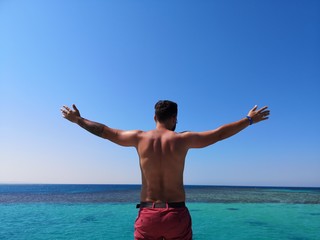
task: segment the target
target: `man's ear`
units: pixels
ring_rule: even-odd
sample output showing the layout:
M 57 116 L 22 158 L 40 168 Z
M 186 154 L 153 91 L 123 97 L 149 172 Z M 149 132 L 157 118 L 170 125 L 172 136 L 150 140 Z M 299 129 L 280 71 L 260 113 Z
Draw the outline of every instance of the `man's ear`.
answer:
M 177 116 L 173 116 L 172 118 L 175 124 L 177 121 Z
M 157 122 L 157 118 L 155 114 L 154 117 L 154 121 Z

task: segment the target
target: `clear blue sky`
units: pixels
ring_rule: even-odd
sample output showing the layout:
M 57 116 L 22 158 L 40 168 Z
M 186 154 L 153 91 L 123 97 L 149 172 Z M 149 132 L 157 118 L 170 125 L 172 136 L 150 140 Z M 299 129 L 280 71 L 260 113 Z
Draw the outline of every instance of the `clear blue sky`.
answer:
M 271 116 L 268 121 L 251 126 L 234 137 L 204 149 L 191 150 L 187 158 L 185 173 L 185 184 L 284 186 L 320 186 L 320 93 L 320 0 L 221 1 L 134 1 L 128 0 L 98 1 L 31 0 L 27 1 L 3 0 L 0 4 L 0 135 L 0 183 L 140 183 L 140 175 L 136 151 L 132 148 L 123 148 L 90 134 L 62 118 L 60 112 L 60 106 L 76 103 L 83 117 L 100 122 L 115 128 L 149 130 L 153 128 L 154 103 L 160 99 L 169 99 L 179 103 L 179 111 L 177 131 L 191 130 L 196 131 L 208 130 L 244 117 L 255 104 L 259 106 L 269 105 Z

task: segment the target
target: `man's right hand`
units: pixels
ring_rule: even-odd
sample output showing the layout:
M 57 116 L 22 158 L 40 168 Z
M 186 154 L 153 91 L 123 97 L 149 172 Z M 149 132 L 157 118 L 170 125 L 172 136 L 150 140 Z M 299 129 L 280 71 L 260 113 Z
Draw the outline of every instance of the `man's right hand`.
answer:
M 79 111 L 75 105 L 74 103 L 72 106 L 74 110 L 71 109 L 67 106 L 63 106 L 63 108 L 61 108 L 62 116 L 68 120 L 74 123 L 77 123 L 79 118 L 81 117 Z
M 247 116 L 251 117 L 253 123 L 256 123 L 261 121 L 266 120 L 269 118 L 270 111 L 269 111 L 267 106 L 263 107 L 258 110 L 257 109 L 258 106 L 256 104 L 249 112 Z

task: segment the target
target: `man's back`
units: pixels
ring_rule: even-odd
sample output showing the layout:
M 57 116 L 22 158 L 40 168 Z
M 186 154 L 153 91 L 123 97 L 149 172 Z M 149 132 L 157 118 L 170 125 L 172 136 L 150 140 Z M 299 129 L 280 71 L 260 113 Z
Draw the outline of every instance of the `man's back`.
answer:
M 141 201 L 152 202 L 181 202 L 185 201 L 185 194 L 183 184 L 183 174 L 185 159 L 187 152 L 187 150 L 183 143 L 183 139 L 180 134 L 166 129 L 157 129 L 146 132 L 142 132 L 139 137 L 137 149 L 139 155 L 142 179 Z

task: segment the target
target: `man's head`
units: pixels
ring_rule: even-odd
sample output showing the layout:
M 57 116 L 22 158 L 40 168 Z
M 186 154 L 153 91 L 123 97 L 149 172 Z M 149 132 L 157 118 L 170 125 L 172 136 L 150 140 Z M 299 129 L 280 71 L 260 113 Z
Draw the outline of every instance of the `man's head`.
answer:
M 155 120 L 161 123 L 165 123 L 170 128 L 168 129 L 174 131 L 176 127 L 177 120 L 177 116 L 178 108 L 176 103 L 168 100 L 159 100 L 155 105 Z

